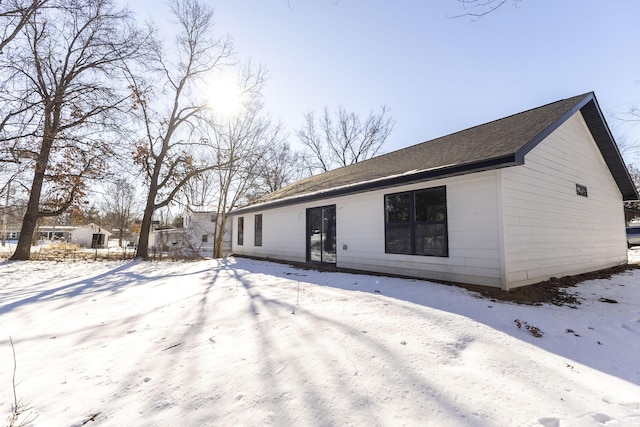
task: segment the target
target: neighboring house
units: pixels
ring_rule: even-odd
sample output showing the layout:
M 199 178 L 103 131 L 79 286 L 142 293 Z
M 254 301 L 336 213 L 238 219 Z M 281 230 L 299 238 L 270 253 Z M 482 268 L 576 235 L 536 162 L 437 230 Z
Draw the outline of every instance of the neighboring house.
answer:
M 155 225 L 149 236 L 149 247 L 162 251 L 175 250 L 181 250 L 186 247 L 185 236 L 184 229 L 171 226 L 165 226 Z
M 52 225 L 45 225 L 41 226 L 38 226 L 38 236 L 39 240 L 54 241 L 59 241 L 70 242 L 71 240 L 72 231 L 77 228 L 74 226 Z
M 638 199 L 638 194 L 592 92 L 540 107 L 302 180 L 266 196 L 257 202 L 231 212 L 233 228 L 233 254 L 311 264 L 328 264 L 343 268 L 497 287 L 508 289 L 562 276 L 583 273 L 627 263 L 627 252 L 623 201 Z
M 112 233 L 97 225 L 92 223 L 90 224 L 73 228 L 71 231 L 70 242 L 86 248 L 104 248 L 108 246 L 109 239 Z
M 100 248 L 107 247 L 108 241 L 112 233 L 92 223 L 84 226 L 74 226 L 48 225 L 38 226 L 38 239 L 43 241 L 60 242 L 70 242 L 86 248 Z M 20 233 L 20 227 L 7 228 L 6 240 L 18 240 Z
M 5 232 L 5 234 L 4 238 L 7 240 L 17 240 L 19 239 L 20 231 L 21 231 L 20 227 L 12 226 L 8 226 Z
M 166 250 L 174 249 L 186 253 L 192 254 L 196 253 L 202 256 L 212 256 L 213 254 L 215 237 L 219 231 L 220 216 L 213 207 L 207 206 L 192 206 L 187 207 L 183 215 L 183 228 L 159 228 L 154 230 L 151 236 L 150 246 Z M 225 226 L 225 237 L 223 245 L 223 253 L 230 253 L 231 245 L 230 225 Z
M 14 219 L 6 215 L 0 215 L 0 223 L 2 227 L 0 231 L 0 240 L 9 241 L 18 240 L 20 234 L 21 228 L 21 224 Z
M 190 205 L 184 214 L 184 227 L 188 231 L 190 240 L 194 246 L 200 245 L 201 251 L 213 255 L 214 243 L 216 237 L 220 232 L 221 215 L 218 213 L 216 208 L 212 206 L 202 206 Z M 231 249 L 231 230 L 228 222 L 225 226 L 223 244 L 223 253 L 228 254 Z

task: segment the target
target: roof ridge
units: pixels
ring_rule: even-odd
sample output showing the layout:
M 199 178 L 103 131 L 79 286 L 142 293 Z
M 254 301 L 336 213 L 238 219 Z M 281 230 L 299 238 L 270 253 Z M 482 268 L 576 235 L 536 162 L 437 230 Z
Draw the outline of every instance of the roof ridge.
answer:
M 241 210 L 249 209 L 251 205 L 263 205 L 303 199 L 318 199 L 332 195 L 383 188 L 405 183 L 429 180 L 455 175 L 522 164 L 527 153 L 572 115 L 580 111 L 585 112 L 599 109 L 594 92 L 586 93 L 548 103 L 433 139 L 406 147 L 365 160 L 302 179 L 267 195 Z M 598 137 L 600 151 L 607 150 L 616 142 L 601 128 L 606 128 L 602 115 L 585 119 L 593 134 L 596 129 L 603 135 Z M 626 189 L 628 177 L 618 171 L 620 175 L 616 180 L 622 191 L 630 197 L 631 192 Z M 615 157 L 608 166 L 617 170 L 624 167 L 616 152 L 610 155 Z
M 593 91 L 582 94 L 558 100 L 536 107 L 531 108 L 483 123 L 477 124 L 464 129 L 447 134 L 405 147 L 393 151 L 389 153 L 382 154 L 375 157 L 380 157 L 392 153 L 412 148 L 422 144 L 426 144 L 444 138 L 467 132 L 474 129 L 510 119 L 516 116 L 523 115 L 538 110 L 545 109 L 553 105 L 574 99 L 579 100 L 593 94 Z M 368 159 L 367 160 L 375 159 L 374 158 Z

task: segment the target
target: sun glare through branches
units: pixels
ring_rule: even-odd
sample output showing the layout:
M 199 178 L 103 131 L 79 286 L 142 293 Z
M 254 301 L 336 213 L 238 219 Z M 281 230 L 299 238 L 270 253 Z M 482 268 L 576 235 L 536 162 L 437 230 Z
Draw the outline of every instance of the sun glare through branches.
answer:
M 228 70 L 216 72 L 205 83 L 205 95 L 209 107 L 215 115 L 229 117 L 239 113 L 242 109 L 246 101 L 245 92 L 239 83 L 239 78 L 236 72 Z

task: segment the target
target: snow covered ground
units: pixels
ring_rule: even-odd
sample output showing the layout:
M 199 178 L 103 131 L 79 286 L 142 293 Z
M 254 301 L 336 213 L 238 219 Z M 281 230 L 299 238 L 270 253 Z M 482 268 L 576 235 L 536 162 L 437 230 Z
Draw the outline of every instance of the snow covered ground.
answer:
M 0 262 L 0 416 L 9 417 L 13 400 L 13 355 L 9 337 L 13 340 L 17 364 L 15 392 L 30 407 L 35 426 L 260 426 L 376 426 L 640 426 L 640 269 L 606 279 L 586 282 L 573 289 L 583 302 L 577 308 L 549 306 L 522 306 L 483 299 L 464 289 L 415 280 L 310 271 L 272 263 L 232 258 L 194 262 L 19 262 Z M 630 251 L 630 261 L 640 262 L 640 250 Z M 543 335 L 536 338 L 529 330 L 539 328 Z

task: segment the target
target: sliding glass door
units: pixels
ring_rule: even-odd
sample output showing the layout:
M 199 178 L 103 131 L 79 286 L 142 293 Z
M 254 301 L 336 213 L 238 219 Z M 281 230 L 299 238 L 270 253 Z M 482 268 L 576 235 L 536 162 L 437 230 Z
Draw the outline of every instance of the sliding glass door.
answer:
M 336 264 L 336 210 L 335 205 L 329 206 L 307 209 L 307 261 L 314 262 Z

